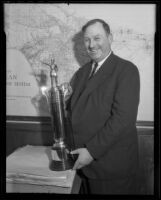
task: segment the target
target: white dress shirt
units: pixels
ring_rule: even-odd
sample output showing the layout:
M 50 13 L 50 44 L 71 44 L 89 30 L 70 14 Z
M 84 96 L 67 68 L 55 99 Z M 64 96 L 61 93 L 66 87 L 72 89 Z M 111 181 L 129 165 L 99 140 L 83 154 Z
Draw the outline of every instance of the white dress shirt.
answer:
M 97 72 L 105 61 L 110 55 L 112 51 L 110 51 L 108 55 L 102 60 L 99 62 L 98 61 L 98 65 L 96 69 L 94 74 Z M 94 67 L 95 62 L 93 62 L 92 65 L 92 69 L 90 74 L 90 76 L 92 72 Z

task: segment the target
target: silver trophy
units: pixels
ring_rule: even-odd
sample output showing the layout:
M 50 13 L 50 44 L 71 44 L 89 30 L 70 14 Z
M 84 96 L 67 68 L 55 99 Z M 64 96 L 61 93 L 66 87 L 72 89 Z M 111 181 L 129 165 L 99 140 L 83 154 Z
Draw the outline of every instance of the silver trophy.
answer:
M 73 137 L 72 128 L 69 115 L 66 109 L 66 101 L 71 94 L 72 90 L 71 86 L 67 83 L 65 83 L 59 86 L 58 83 L 58 75 L 57 77 L 58 68 L 56 64 L 54 59 L 51 59 L 50 65 L 49 63 L 42 63 L 48 65 L 50 68 L 50 70 L 51 88 L 47 90 L 42 90 L 43 93 L 46 97 L 48 102 L 51 118 L 52 129 L 53 133 L 54 143 L 51 150 L 52 157 L 52 161 L 50 164 L 50 169 L 56 171 L 61 171 L 71 169 L 73 166 L 78 155 L 74 155 L 70 153 L 75 148 L 74 146 L 74 142 Z

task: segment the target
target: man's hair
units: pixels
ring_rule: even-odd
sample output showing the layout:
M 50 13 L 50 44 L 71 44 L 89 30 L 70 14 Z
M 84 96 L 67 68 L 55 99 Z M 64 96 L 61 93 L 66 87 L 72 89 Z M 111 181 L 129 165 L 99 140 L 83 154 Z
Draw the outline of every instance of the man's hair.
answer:
M 88 26 L 89 28 L 89 26 L 94 24 L 98 22 L 102 24 L 104 28 L 104 29 L 108 35 L 109 33 L 110 35 L 110 27 L 109 26 L 104 20 L 100 19 L 95 19 L 88 21 L 82 28 L 82 30 L 83 34 L 86 30 Z

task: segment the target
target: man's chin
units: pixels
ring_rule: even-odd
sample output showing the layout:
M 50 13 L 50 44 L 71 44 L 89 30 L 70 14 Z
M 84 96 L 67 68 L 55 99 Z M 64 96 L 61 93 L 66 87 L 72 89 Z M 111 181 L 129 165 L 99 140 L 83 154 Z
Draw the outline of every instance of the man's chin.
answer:
M 90 58 L 91 56 L 91 59 L 98 62 L 100 57 L 96 56 L 92 56 L 91 54 Z
M 96 62 L 99 62 L 101 59 L 97 57 L 93 57 L 92 60 Z

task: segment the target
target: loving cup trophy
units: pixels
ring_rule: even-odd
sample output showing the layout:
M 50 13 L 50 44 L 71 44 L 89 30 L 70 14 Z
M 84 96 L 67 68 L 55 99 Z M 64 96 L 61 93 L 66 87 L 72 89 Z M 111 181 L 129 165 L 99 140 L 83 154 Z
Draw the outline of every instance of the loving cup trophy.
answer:
M 51 87 L 49 90 L 43 90 L 43 88 L 42 87 L 42 92 L 46 97 L 47 99 L 50 112 L 52 128 L 54 143 L 51 149 L 52 159 L 51 163 L 50 164 L 50 169 L 54 171 L 62 171 L 70 169 L 72 169 L 74 165 L 77 156 L 73 154 L 69 153 L 74 149 L 74 142 L 73 138 L 72 127 L 70 122 L 70 118 L 66 109 L 66 99 L 70 96 L 72 92 L 72 88 L 71 87 L 68 83 L 63 83 L 65 84 L 58 85 L 58 74 L 57 76 L 58 68 L 53 58 L 50 63 L 43 63 L 50 67 L 50 71 Z

